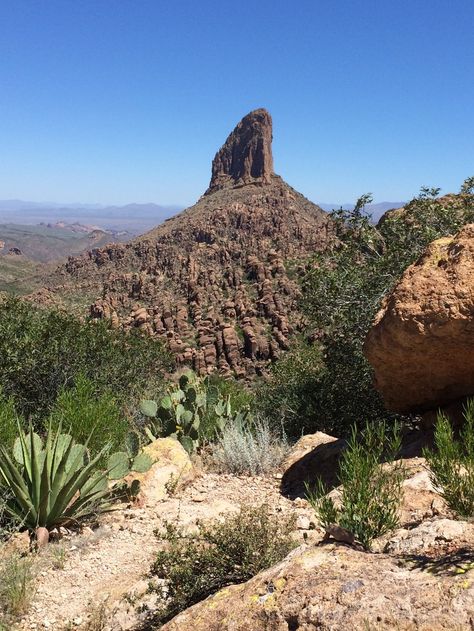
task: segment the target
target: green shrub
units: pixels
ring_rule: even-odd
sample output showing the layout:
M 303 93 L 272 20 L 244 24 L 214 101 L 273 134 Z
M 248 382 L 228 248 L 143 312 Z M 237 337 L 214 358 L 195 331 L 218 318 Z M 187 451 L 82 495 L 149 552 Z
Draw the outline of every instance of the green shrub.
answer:
M 107 487 L 107 473 L 95 470 L 101 456 L 101 452 L 90 460 L 87 454 L 87 440 L 84 446 L 75 442 L 71 436 L 61 433 L 61 428 L 55 433 L 49 430 L 45 443 L 31 428 L 26 434 L 19 427 L 12 457 L 5 447 L 0 445 L 0 482 L 11 492 L 4 506 L 5 513 L 33 531 L 42 526 L 49 530 L 57 526 L 78 523 L 108 509 L 111 492 Z
M 97 394 L 112 392 L 122 407 L 131 406 L 148 390 L 156 389 L 162 381 L 164 372 L 171 367 L 169 354 L 164 350 L 163 344 L 135 330 L 129 333 L 113 329 L 107 321 L 83 322 L 70 315 L 54 310 L 39 309 L 24 301 L 9 297 L 0 301 L 0 383 L 6 396 L 13 396 L 18 412 L 27 418 L 42 419 L 46 418 L 60 391 L 72 386 L 78 375 L 82 374 L 95 384 Z
M 327 495 L 322 480 L 317 480 L 314 490 L 307 486 L 307 496 L 323 527 L 327 528 L 330 524 L 337 524 L 354 535 L 355 539 L 367 549 L 370 549 L 372 540 L 396 528 L 398 524 L 398 514 L 403 492 L 404 469 L 400 462 L 391 462 L 397 457 L 401 443 L 401 434 L 397 425 L 389 432 L 385 423 L 374 425 L 367 424 L 360 437 L 354 426 L 347 446 L 340 459 L 338 476 L 342 489 L 340 505 Z M 381 464 L 384 459 L 386 464 Z
M 471 178 L 463 184 L 460 195 L 438 198 L 439 189 L 423 188 L 419 196 L 406 205 L 403 211 L 388 212 L 376 227 L 364 211 L 364 205 L 371 201 L 369 194 L 359 199 L 353 211 L 338 210 L 332 213 L 337 239 L 328 249 L 315 257 L 302 283 L 304 297 L 303 304 L 312 332 L 317 331 L 323 348 L 324 366 L 313 382 L 310 411 L 312 418 L 303 416 L 306 431 L 324 430 L 347 436 L 354 421 L 359 423 L 365 420 L 377 421 L 387 417 L 382 400 L 373 386 L 372 371 L 363 354 L 363 343 L 383 298 L 392 288 L 406 268 L 418 258 L 430 242 L 437 238 L 455 233 L 464 225 L 474 221 L 474 198 Z M 306 376 L 302 373 L 301 380 L 306 389 Z M 282 395 L 286 389 L 283 383 Z
M 212 449 L 213 461 L 221 472 L 242 475 L 265 475 L 275 470 L 281 463 L 288 450 L 288 444 L 285 437 L 270 427 L 268 419 L 258 419 L 251 423 L 243 423 L 236 418 L 227 423 Z
M 167 524 L 165 533 L 157 536 L 167 547 L 159 552 L 151 570 L 151 574 L 166 581 L 165 585 L 153 588 L 159 595 L 164 604 L 156 615 L 156 623 L 163 623 L 187 608 L 228 585 L 246 581 L 258 573 L 283 559 L 295 545 L 290 536 L 294 526 L 294 519 L 272 514 L 268 506 L 264 505 L 257 508 L 245 507 L 238 514 L 227 517 L 225 521 L 202 526 L 199 535 L 187 536 L 171 525 Z
M 18 434 L 18 423 L 22 424 L 23 421 L 17 415 L 13 398 L 4 395 L 0 385 L 0 445 L 4 445 L 8 449 L 12 448 L 15 440 Z
M 314 428 L 314 419 L 318 417 L 320 401 L 315 385 L 325 367 L 321 344 L 311 344 L 301 341 L 294 346 L 273 365 L 269 378 L 257 386 L 256 391 L 255 404 L 259 412 L 271 422 L 275 422 L 275 416 L 284 424 L 285 432 L 296 438 Z
M 453 429 L 447 417 L 442 412 L 438 415 L 435 430 L 435 451 L 426 449 L 424 455 L 430 467 L 433 483 L 438 489 L 450 508 L 462 517 L 474 517 L 474 400 L 470 399 L 466 405 L 464 418 L 465 422 L 460 434 L 459 440 L 455 439 Z
M 129 423 L 124 417 L 114 396 L 109 391 L 98 392 L 95 384 L 83 375 L 79 373 L 72 388 L 62 388 L 54 404 L 47 423 L 56 431 L 61 425 L 77 442 L 84 443 L 90 436 L 89 445 L 90 452 L 94 455 L 101 451 L 106 441 L 113 452 L 124 447 L 126 435 L 130 429 Z

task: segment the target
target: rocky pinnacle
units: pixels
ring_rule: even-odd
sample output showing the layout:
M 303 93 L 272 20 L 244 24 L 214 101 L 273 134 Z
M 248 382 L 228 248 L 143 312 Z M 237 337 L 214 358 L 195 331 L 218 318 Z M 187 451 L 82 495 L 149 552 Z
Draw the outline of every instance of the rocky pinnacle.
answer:
M 253 110 L 240 121 L 216 155 L 212 164 L 212 175 L 210 184 L 206 194 L 212 193 L 223 188 L 230 188 L 250 184 L 266 184 L 270 182 L 273 174 L 272 139 L 272 120 L 270 115 L 264 108 Z

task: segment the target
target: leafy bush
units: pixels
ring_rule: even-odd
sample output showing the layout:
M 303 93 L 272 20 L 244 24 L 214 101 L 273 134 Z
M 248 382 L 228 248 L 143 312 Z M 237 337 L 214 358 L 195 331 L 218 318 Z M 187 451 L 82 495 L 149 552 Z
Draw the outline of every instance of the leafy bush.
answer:
M 18 434 L 18 422 L 22 423 L 16 412 L 13 398 L 5 396 L 0 385 L 0 445 L 4 445 L 8 449 L 12 448 L 15 440 Z
M 237 514 L 227 517 L 225 521 L 202 526 L 199 535 L 188 536 L 168 523 L 165 534 L 157 536 L 166 544 L 166 548 L 159 552 L 151 570 L 151 574 L 166 581 L 166 585 L 153 588 L 162 598 L 163 606 L 156 614 L 157 622 L 162 623 L 222 588 L 231 584 L 244 582 L 258 573 L 283 559 L 295 545 L 290 536 L 294 526 L 293 519 L 285 519 L 280 515 L 272 515 L 268 506 L 264 505 L 257 508 L 245 507 Z
M 321 378 L 321 374 L 324 369 L 324 360 L 321 345 L 317 343 L 310 344 L 304 341 L 300 341 L 273 365 L 269 379 L 258 386 L 255 400 L 257 408 L 263 416 L 271 420 L 276 416 L 284 423 L 285 431 L 290 435 L 296 437 L 312 429 L 314 425 L 314 419 L 318 417 L 320 401 L 315 384 Z
M 438 415 L 435 430 L 435 451 L 425 450 L 424 455 L 430 467 L 433 483 L 438 489 L 450 508 L 462 517 L 474 517 L 474 400 L 470 399 L 465 408 L 465 422 L 460 434 L 459 440 L 455 440 L 452 426 L 447 417 L 442 412 Z
M 372 540 L 394 529 L 398 524 L 398 511 L 402 496 L 402 485 L 404 478 L 404 469 L 400 463 L 391 463 L 397 456 L 401 443 L 401 436 L 398 425 L 389 433 L 385 423 L 374 425 L 367 424 L 360 437 L 354 426 L 347 447 L 342 454 L 339 466 L 339 482 L 343 486 L 340 505 L 327 495 L 322 481 L 318 478 L 315 489 L 307 488 L 307 496 L 324 528 L 332 524 L 338 525 L 350 532 L 365 548 L 370 549 Z M 382 460 L 388 461 L 386 465 L 381 464 Z
M 353 421 L 360 422 L 364 419 L 374 421 L 386 418 L 383 402 L 373 386 L 371 369 L 363 354 L 363 343 L 383 298 L 392 288 L 406 268 L 418 258 L 430 242 L 437 238 L 455 233 L 465 224 L 474 221 L 474 206 L 473 183 L 471 178 L 463 184 L 461 195 L 438 198 L 439 189 L 423 188 L 420 194 L 401 211 L 390 211 L 376 227 L 364 212 L 364 205 L 372 200 L 368 195 L 361 197 L 353 211 L 338 210 L 332 213 L 337 239 L 327 251 L 317 255 L 303 281 L 304 309 L 310 320 L 312 329 L 318 332 L 323 346 L 324 368 L 314 380 L 310 411 L 315 414 L 312 419 L 305 419 L 307 430 L 333 431 L 340 435 L 349 433 Z M 306 378 L 303 373 L 301 379 L 304 386 Z
M 284 437 L 271 428 L 268 419 L 258 419 L 253 423 L 243 423 L 236 418 L 226 424 L 212 451 L 212 455 L 214 462 L 220 471 L 240 475 L 263 475 L 275 470 L 280 464 L 288 450 L 288 445 Z
M 4 506 L 6 513 L 33 531 L 40 527 L 51 529 L 57 526 L 80 522 L 107 509 L 111 493 L 107 487 L 107 473 L 95 470 L 102 453 L 91 459 L 87 455 L 87 440 L 84 446 L 75 442 L 71 436 L 57 432 L 49 431 L 45 444 L 31 427 L 27 435 L 19 427 L 19 437 L 15 443 L 13 458 L 4 446 L 0 445 L 0 480 L 11 493 Z
M 171 364 L 169 356 L 161 343 L 135 331 L 128 333 L 112 329 L 108 322 L 102 321 L 92 323 L 84 322 L 57 310 L 40 309 L 24 301 L 9 297 L 0 302 L 0 381 L 6 396 L 13 396 L 19 413 L 27 417 L 44 420 L 61 390 L 72 386 L 78 375 L 82 374 L 96 384 L 96 395 L 111 391 L 122 406 L 131 405 L 147 390 L 155 388 L 161 381 L 165 370 L 169 369 Z
M 106 440 L 109 445 L 110 449 L 114 451 L 124 447 L 126 435 L 130 429 L 128 421 L 124 417 L 114 396 L 108 391 L 98 392 L 94 383 L 80 373 L 76 378 L 73 388 L 62 388 L 54 404 L 47 423 L 56 431 L 61 425 L 77 442 L 84 443 L 90 436 L 89 445 L 90 452 L 95 455 L 103 449 Z

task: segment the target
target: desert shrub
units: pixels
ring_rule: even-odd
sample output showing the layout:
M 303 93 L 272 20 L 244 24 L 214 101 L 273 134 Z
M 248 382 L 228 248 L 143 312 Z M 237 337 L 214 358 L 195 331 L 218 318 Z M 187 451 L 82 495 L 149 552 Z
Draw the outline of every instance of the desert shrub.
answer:
M 22 420 L 17 415 L 14 402 L 13 397 L 8 397 L 4 395 L 0 385 L 0 444 L 9 449 L 13 447 L 13 444 L 18 434 L 18 422 L 22 423 Z
M 213 461 L 220 471 L 240 475 L 265 475 L 276 469 L 282 461 L 288 450 L 288 444 L 284 435 L 271 427 L 267 418 L 257 419 L 252 423 L 239 422 L 238 418 L 227 423 L 212 449 Z
M 337 524 L 354 535 L 355 539 L 369 550 L 372 540 L 394 529 L 398 524 L 398 512 L 402 497 L 402 485 L 404 478 L 403 464 L 391 462 L 397 457 L 401 443 L 401 433 L 397 425 L 389 431 L 385 422 L 374 425 L 367 424 L 361 435 L 354 426 L 346 448 L 343 452 L 340 460 L 338 478 L 342 488 L 340 504 L 335 502 L 333 498 L 329 497 L 322 481 L 318 479 L 314 488 L 307 487 L 307 496 L 323 527 L 327 528 L 330 524 Z
M 268 506 L 264 505 L 259 507 L 243 507 L 238 514 L 229 516 L 223 521 L 201 526 L 199 535 L 186 535 L 175 527 L 167 523 L 165 534 L 158 534 L 160 541 L 167 546 L 159 552 L 151 570 L 151 574 L 166 581 L 165 585 L 152 588 L 159 593 L 163 605 L 156 615 L 156 622 L 165 622 L 185 609 L 228 585 L 246 581 L 258 573 L 283 559 L 295 545 L 290 536 L 294 526 L 293 519 L 272 514 Z
M 419 196 L 406 205 L 405 210 L 388 212 L 376 227 L 364 211 L 364 205 L 372 200 L 368 194 L 359 199 L 353 211 L 338 210 L 332 213 L 337 240 L 325 251 L 316 256 L 303 280 L 303 307 L 310 321 L 312 330 L 317 332 L 322 345 L 323 367 L 313 383 L 311 410 L 314 415 L 312 419 L 306 419 L 306 429 L 332 431 L 340 435 L 349 434 L 353 422 L 380 420 L 387 417 L 382 400 L 373 387 L 372 371 L 363 354 L 363 343 L 383 298 L 392 288 L 406 268 L 418 258 L 430 242 L 437 238 L 455 233 L 465 224 L 474 221 L 474 198 L 471 178 L 463 184 L 460 195 L 438 198 L 439 189 L 423 188 Z M 303 384 L 307 378 L 302 374 Z
M 296 437 L 314 428 L 314 419 L 318 417 L 320 403 L 315 384 L 324 369 L 324 359 L 321 345 L 317 343 L 309 343 L 305 341 L 300 341 L 272 366 L 269 378 L 258 385 L 256 389 L 255 405 L 259 412 L 273 423 L 276 415 L 283 422 L 286 432 L 291 436 Z
M 4 623 L 11 622 L 26 612 L 35 594 L 35 581 L 37 573 L 37 566 L 36 561 L 32 556 L 22 557 L 17 554 L 13 554 L 5 557 L 0 561 L 0 610 L 4 617 Z
M 97 392 L 96 384 L 80 373 L 76 378 L 73 388 L 62 388 L 54 404 L 47 423 L 56 431 L 61 425 L 77 442 L 84 443 L 90 435 L 89 448 L 94 455 L 101 451 L 106 441 L 113 452 L 124 446 L 125 438 L 130 427 L 121 410 L 114 395 L 108 391 Z
M 426 449 L 424 455 L 430 467 L 433 483 L 438 489 L 450 508 L 462 517 L 474 517 L 474 400 L 470 399 L 466 405 L 464 417 L 465 421 L 458 440 L 455 439 L 454 432 L 449 419 L 442 413 L 438 414 L 435 430 L 435 450 Z
M 96 394 L 111 390 L 122 406 L 130 405 L 146 390 L 161 382 L 165 370 L 170 369 L 170 359 L 162 344 L 136 331 L 128 333 L 112 329 L 109 323 L 105 321 L 90 323 L 81 321 L 72 316 L 56 310 L 39 309 L 24 301 L 9 297 L 0 301 L 0 379 L 5 395 L 14 397 L 18 412 L 26 417 L 45 418 L 61 389 L 71 387 L 78 374 L 82 374 L 96 385 Z

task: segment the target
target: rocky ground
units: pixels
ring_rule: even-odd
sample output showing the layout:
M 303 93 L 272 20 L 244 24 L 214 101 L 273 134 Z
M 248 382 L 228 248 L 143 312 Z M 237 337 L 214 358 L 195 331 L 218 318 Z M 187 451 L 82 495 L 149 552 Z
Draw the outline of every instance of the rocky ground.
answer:
M 15 628 L 19 631 L 50 629 L 65 631 L 73 629 L 112 631 L 132 631 L 144 616 L 143 610 L 154 606 L 154 597 L 147 593 L 147 573 L 159 544 L 153 533 L 168 521 L 193 531 L 198 520 L 214 519 L 238 510 L 241 505 L 268 503 L 275 512 L 296 517 L 295 538 L 299 545 L 283 562 L 239 586 L 231 586 L 186 611 L 164 627 L 172 631 L 313 631 L 371 630 L 385 629 L 434 631 L 439 630 L 471 630 L 474 626 L 474 524 L 455 520 L 432 485 L 424 459 L 416 456 L 405 459 L 406 474 L 400 528 L 375 542 L 372 553 L 332 540 L 324 541 L 311 508 L 299 492 L 292 492 L 292 500 L 281 493 L 290 471 L 295 478 L 299 462 L 308 462 L 315 453 L 325 469 L 334 469 L 340 442 L 324 434 L 319 433 L 304 437 L 290 453 L 279 472 L 269 477 L 248 477 L 218 474 L 192 467 L 178 444 L 168 438 L 155 441 L 164 457 L 143 480 L 144 492 L 139 505 L 124 507 L 102 518 L 97 529 L 86 528 L 81 534 L 70 534 L 50 545 L 37 558 L 36 594 L 30 610 Z M 173 489 L 177 471 L 185 471 L 182 487 Z

